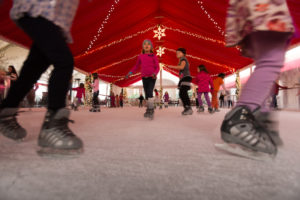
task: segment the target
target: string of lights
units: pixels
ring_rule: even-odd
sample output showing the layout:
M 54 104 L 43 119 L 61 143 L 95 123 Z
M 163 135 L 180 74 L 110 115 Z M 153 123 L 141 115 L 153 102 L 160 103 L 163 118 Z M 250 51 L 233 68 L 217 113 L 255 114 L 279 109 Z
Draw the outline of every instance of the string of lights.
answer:
M 203 2 L 204 1 L 198 0 L 197 1 L 197 2 L 200 6 L 201 9 L 212 23 L 213 23 L 215 27 L 221 35 L 225 35 L 225 33 L 221 27 L 219 25 L 214 19 L 208 12 L 205 8 Z
M 234 72 L 235 70 L 235 69 L 227 65 L 218 63 L 211 60 L 206 59 L 195 56 L 189 54 L 186 56 L 203 62 L 204 62 L 215 65 L 216 66 L 222 67 L 228 69 L 232 71 L 230 72 Z M 165 48 L 165 50 L 176 53 L 176 50 L 167 48 Z
M 88 52 L 93 46 L 96 41 L 97 41 L 101 34 L 104 28 L 105 24 L 107 24 L 109 19 L 110 19 L 111 14 L 112 14 L 115 9 L 115 5 L 116 7 L 120 1 L 121 0 L 114 0 L 114 1 L 109 10 L 108 13 L 98 29 L 97 34 L 95 34 L 93 38 L 90 42 L 88 47 L 85 52 L 85 53 L 89 53 Z
M 76 55 L 75 59 L 79 59 L 86 56 L 90 55 L 96 52 L 112 46 L 123 42 L 127 40 L 131 39 L 140 35 L 148 32 L 156 28 L 156 26 L 151 26 L 153 27 L 150 27 L 144 30 L 136 32 L 136 33 L 126 36 L 123 38 L 116 40 L 104 45 L 102 45 L 93 49 L 92 49 L 85 53 L 77 56 Z
M 220 40 L 215 39 L 201 35 L 195 33 L 184 31 L 176 28 L 168 27 L 163 25 L 161 26 L 167 30 L 170 30 L 175 32 L 179 32 L 179 33 L 187 35 L 200 39 L 216 43 L 220 44 L 225 45 L 225 42 Z
M 92 72 L 98 73 L 99 73 L 99 72 L 114 66 L 117 65 L 118 65 L 125 62 L 129 61 L 138 57 L 139 55 L 140 54 L 136 55 L 135 55 L 131 57 L 127 58 L 121 60 L 105 66 L 98 69 Z

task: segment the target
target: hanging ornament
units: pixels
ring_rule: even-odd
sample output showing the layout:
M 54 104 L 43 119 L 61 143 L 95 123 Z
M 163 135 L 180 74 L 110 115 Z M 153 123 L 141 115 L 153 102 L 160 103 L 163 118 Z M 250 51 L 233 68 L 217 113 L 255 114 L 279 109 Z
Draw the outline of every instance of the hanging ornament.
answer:
M 158 38 L 159 41 L 161 38 L 166 36 L 165 31 L 166 29 L 165 28 L 161 28 L 161 26 L 159 25 L 157 30 L 152 31 L 155 33 L 154 38 Z
M 157 51 L 157 56 L 162 57 L 163 54 L 165 54 L 164 49 L 165 51 L 165 47 L 160 46 Z

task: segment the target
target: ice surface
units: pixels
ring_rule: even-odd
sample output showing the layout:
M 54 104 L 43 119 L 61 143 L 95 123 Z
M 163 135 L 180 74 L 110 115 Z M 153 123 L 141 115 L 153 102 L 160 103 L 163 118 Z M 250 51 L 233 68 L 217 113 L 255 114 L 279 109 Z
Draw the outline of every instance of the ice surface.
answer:
M 219 127 L 226 111 L 212 115 L 195 113 L 191 116 L 181 116 L 182 108 L 172 108 L 160 110 L 156 110 L 155 119 L 151 121 L 143 118 L 144 109 L 126 107 L 122 109 L 113 109 L 103 108 L 101 113 L 91 113 L 86 110 L 72 113 L 71 117 L 76 123 L 69 126 L 85 141 L 85 153 L 77 158 L 44 158 L 37 155 L 37 138 L 45 110 L 37 110 L 21 113 L 19 121 L 28 131 L 28 136 L 23 143 L 17 143 L 0 136 L 0 200 L 118 200 L 191 200 L 300 200 L 300 112 L 280 112 L 280 128 L 285 146 L 279 150 L 277 157 L 274 161 L 256 161 L 233 156 L 216 150 L 214 144 L 220 142 Z

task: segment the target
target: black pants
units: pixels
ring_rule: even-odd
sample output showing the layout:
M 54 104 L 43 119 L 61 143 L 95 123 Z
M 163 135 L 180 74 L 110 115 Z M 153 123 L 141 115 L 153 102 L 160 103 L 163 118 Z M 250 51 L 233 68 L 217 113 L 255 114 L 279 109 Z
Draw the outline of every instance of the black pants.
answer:
M 233 104 L 232 100 L 228 100 L 227 104 L 228 102 L 228 108 L 230 108 L 234 105 Z
M 99 91 L 95 92 L 93 92 L 93 107 L 97 107 L 95 106 L 99 105 L 99 99 L 98 101 Z
M 60 28 L 51 22 L 41 17 L 33 18 L 26 16 L 18 20 L 18 24 L 33 41 L 29 54 L 21 70 L 19 78 L 11 88 L 6 98 L 0 107 L 17 107 L 40 77 L 42 73 L 46 71 L 52 63 L 54 67 L 49 80 L 48 93 L 48 109 L 55 110 L 65 107 L 67 91 L 69 87 L 69 83 L 72 76 L 74 62 L 72 54 L 66 42 L 66 40 Z
M 190 91 L 190 86 L 187 86 L 183 85 L 181 86 L 180 87 L 179 96 L 182 101 L 184 107 L 189 107 L 191 105 L 190 100 L 188 93 L 189 89 Z
M 155 85 L 156 81 L 157 80 L 152 78 L 152 77 L 148 77 L 146 78 L 142 78 L 143 85 L 146 98 L 147 101 L 148 99 L 149 98 L 153 98 L 153 92 Z
M 123 105 L 123 100 L 120 100 L 120 106 L 122 109 Z

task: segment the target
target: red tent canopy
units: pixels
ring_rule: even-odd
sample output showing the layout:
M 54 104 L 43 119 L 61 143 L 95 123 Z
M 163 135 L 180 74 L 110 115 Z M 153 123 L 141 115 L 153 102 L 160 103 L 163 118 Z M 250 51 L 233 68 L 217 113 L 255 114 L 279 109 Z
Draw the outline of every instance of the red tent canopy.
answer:
M 132 84 L 141 79 L 138 75 L 126 80 L 121 77 L 126 75 L 136 62 L 136 57 L 141 51 L 142 45 L 142 41 L 147 38 L 152 40 L 156 48 L 161 46 L 166 48 L 160 60 L 162 63 L 176 65 L 177 61 L 174 50 L 180 47 L 186 48 L 190 57 L 188 57 L 191 64 L 192 75 L 196 75 L 196 67 L 200 64 L 205 64 L 208 68 L 209 72 L 214 75 L 223 72 L 229 74 L 236 70 L 244 67 L 251 63 L 251 60 L 240 56 L 239 51 L 235 48 L 226 48 L 224 45 L 224 37 L 222 33 L 225 26 L 226 9 L 228 5 L 228 1 L 224 0 L 187 0 L 183 1 L 179 0 L 108 0 L 94 1 L 81 0 L 79 8 L 72 29 L 74 43 L 70 46 L 75 57 L 75 63 L 76 67 L 87 72 L 98 72 L 103 80 L 114 83 L 122 87 Z M 20 30 L 16 26 L 9 18 L 9 11 L 13 2 L 7 0 L 3 2 L 0 8 L 0 32 L 4 39 L 15 42 L 29 48 L 31 42 L 29 38 Z M 297 28 L 300 27 L 300 0 L 287 0 Z M 158 25 L 165 29 L 166 37 L 163 37 L 159 40 L 153 37 Z M 177 73 L 167 68 L 164 69 L 176 75 Z M 98 29 L 103 26 L 101 31 L 97 37 Z M 90 48 L 88 48 L 92 40 L 95 40 Z M 299 42 L 299 39 L 294 39 L 293 43 Z

